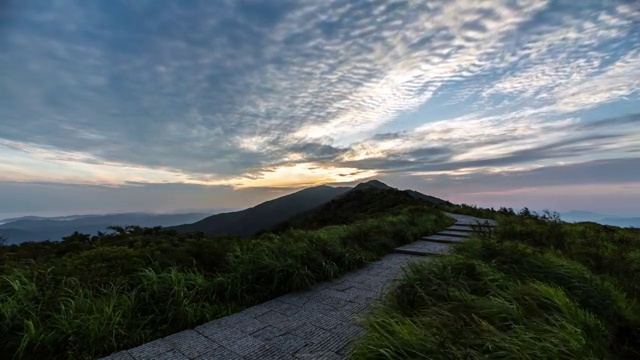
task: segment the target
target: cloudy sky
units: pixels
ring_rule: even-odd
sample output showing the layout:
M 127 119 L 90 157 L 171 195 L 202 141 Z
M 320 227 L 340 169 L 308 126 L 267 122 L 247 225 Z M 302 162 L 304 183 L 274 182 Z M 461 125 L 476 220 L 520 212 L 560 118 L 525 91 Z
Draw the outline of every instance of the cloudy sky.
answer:
M 416 1 L 366 0 L 279 1 L 273 0 L 159 1 L 9 0 L 0 2 L 0 215 L 231 208 L 248 206 L 304 187 L 322 183 L 349 184 L 375 177 L 399 188 L 411 188 L 459 202 L 489 206 L 525 206 L 563 210 L 579 209 L 622 214 L 640 214 L 640 5 L 635 1 L 524 1 Z

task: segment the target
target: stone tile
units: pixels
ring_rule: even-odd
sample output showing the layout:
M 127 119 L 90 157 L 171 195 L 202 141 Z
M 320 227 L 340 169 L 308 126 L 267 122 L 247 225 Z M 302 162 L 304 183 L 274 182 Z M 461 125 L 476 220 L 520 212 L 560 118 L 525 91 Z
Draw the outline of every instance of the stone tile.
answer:
M 351 324 L 347 324 L 337 328 L 332 331 L 343 335 L 353 340 L 357 339 L 359 337 L 364 335 L 366 331 L 363 327 L 356 325 Z
M 226 343 L 235 341 L 239 340 L 248 336 L 248 335 L 244 333 L 237 329 L 232 328 L 228 328 L 216 322 L 212 322 L 195 328 L 195 331 L 206 337 L 216 343 L 220 345 L 224 345 Z
M 134 360 L 134 358 L 126 351 L 122 351 L 115 353 L 101 359 L 106 360 Z
M 259 305 L 253 306 L 249 308 L 243 310 L 239 313 L 250 318 L 255 318 L 269 311 L 269 309 L 262 307 L 260 303 Z
M 232 351 L 237 354 L 241 356 L 249 356 L 263 351 L 266 346 L 266 343 L 260 340 L 250 336 L 243 337 L 245 338 L 238 339 L 231 341 L 224 341 L 220 344 L 227 349 Z
M 129 350 L 128 352 L 134 359 L 139 360 L 150 360 L 155 359 L 161 354 L 172 350 L 172 346 L 168 343 L 162 339 L 156 340 Z
M 195 360 L 240 360 L 244 358 L 242 356 L 234 352 L 223 347 L 221 347 L 208 353 L 203 354 L 193 359 Z
M 329 289 L 325 289 L 320 292 L 322 294 L 326 296 L 332 297 L 349 301 L 351 297 L 351 296 L 342 291 L 338 291 L 330 288 Z
M 306 323 L 295 330 L 294 334 L 308 343 L 317 343 L 321 342 L 330 337 L 333 334 L 329 331 L 316 326 L 310 323 Z
M 215 327 L 211 326 L 201 333 L 216 343 L 238 355 L 243 356 L 250 355 L 260 350 L 260 348 L 266 346 L 265 342 L 259 339 L 253 337 L 242 332 L 238 329 L 222 327 Z M 217 349 L 210 353 L 216 354 Z
M 171 351 L 160 354 L 153 358 L 155 360 L 190 360 L 190 358 L 184 355 L 178 351 L 176 350 L 171 350 Z
M 188 330 L 164 338 L 163 340 L 171 345 L 177 351 L 189 358 L 193 358 L 203 354 L 208 353 L 220 347 L 220 345 L 201 334 L 193 330 Z
M 289 332 L 301 325 L 300 320 L 292 317 L 287 316 L 275 311 L 270 311 L 256 318 L 261 321 L 277 328 L 285 332 Z M 297 312 L 296 315 L 300 313 L 301 312 Z
M 350 342 L 352 343 L 349 343 L 344 346 L 336 352 L 337 354 L 346 358 L 348 358 L 352 350 L 354 343 L 355 342 Z
M 241 312 L 230 316 L 219 319 L 214 321 L 216 324 L 224 327 L 237 329 L 246 334 L 251 334 L 269 325 L 268 324 L 260 321 L 253 317 L 252 314 L 246 314 Z
M 438 235 L 432 235 L 427 237 L 423 237 L 419 240 L 434 242 L 451 243 L 459 243 L 463 242 L 467 240 L 467 238 L 460 237 L 456 236 Z
M 445 230 L 438 233 L 437 235 L 454 236 L 465 238 L 467 238 L 473 235 L 473 234 L 468 232 L 462 231 L 449 230 Z
M 285 334 L 286 333 L 282 330 L 273 326 L 270 325 L 252 334 L 252 337 L 256 338 L 263 341 L 268 342 L 269 340 L 281 335 Z
M 320 313 L 304 310 L 292 316 L 301 324 L 304 323 L 309 323 L 326 330 L 330 330 L 342 324 L 343 323 L 339 320 Z
M 336 309 L 339 309 L 351 303 L 349 300 L 332 297 L 327 297 L 326 299 L 322 301 L 322 304 L 324 304 Z
M 306 291 L 302 292 L 298 292 L 281 296 L 276 299 L 282 302 L 291 305 L 302 307 L 309 302 L 314 301 L 317 296 L 317 292 L 313 291 Z
M 360 313 L 367 305 L 365 304 L 360 304 L 353 302 L 348 302 L 343 306 L 338 308 L 336 307 L 331 307 L 320 312 L 322 314 L 330 317 L 335 319 L 340 322 L 344 323 L 348 323 L 359 317 Z
M 296 359 L 313 360 L 321 359 L 324 360 L 339 360 L 346 359 L 346 357 L 340 355 L 335 352 L 329 350 L 318 348 L 314 345 L 309 345 L 302 349 L 295 354 Z
M 244 359 L 251 360 L 267 360 L 271 359 L 278 360 L 296 360 L 298 359 L 292 355 L 294 354 L 289 353 L 277 348 L 268 345 L 257 352 L 253 354 L 244 357 Z
M 449 244 L 437 243 L 433 243 L 425 241 L 416 241 L 416 242 L 409 244 L 396 248 L 396 252 L 404 252 L 413 254 L 424 255 L 440 255 L 449 253 L 451 247 Z
M 316 351 L 310 352 L 302 351 L 298 354 L 295 355 L 296 359 L 313 360 L 341 360 L 346 358 L 335 353 L 329 351 L 325 351 L 319 350 L 321 351 Z
M 330 336 L 318 342 L 310 344 L 301 349 L 302 353 L 307 352 L 312 352 L 326 351 L 335 352 L 339 350 L 346 345 L 351 342 L 352 338 L 340 333 L 332 333 Z M 298 354 L 296 352 L 296 357 Z
M 353 299 L 359 296 L 359 297 L 363 297 L 372 299 L 376 299 L 380 298 L 381 294 L 382 293 L 362 289 L 353 287 L 355 288 L 353 288 L 348 289 L 343 292 L 348 295 Z
M 307 304 L 304 308 L 304 310 L 312 312 L 315 312 L 323 314 L 327 314 L 327 315 L 335 312 L 336 308 L 334 306 L 324 303 L 324 301 L 332 301 L 329 299 L 335 299 L 337 298 L 327 297 L 329 296 L 325 297 L 322 303 L 316 302 L 311 302 Z M 339 300 L 341 299 L 336 299 Z
M 280 352 L 288 354 L 293 354 L 305 346 L 310 342 L 306 340 L 297 336 L 292 333 L 288 333 L 273 338 L 269 340 L 265 341 L 270 348 L 274 348 L 280 350 Z
M 343 291 L 353 286 L 353 281 L 341 281 L 343 282 L 338 282 L 334 284 L 333 284 L 328 288 L 330 289 L 338 291 Z
M 369 297 L 365 296 L 356 295 L 352 297 L 352 302 L 354 302 L 361 305 L 369 305 L 371 304 L 376 300 Z
M 274 299 L 261 304 L 261 306 L 266 308 L 272 311 L 276 311 L 284 315 L 290 316 L 302 310 L 302 306 L 292 305 L 293 304 L 283 302 L 278 299 Z

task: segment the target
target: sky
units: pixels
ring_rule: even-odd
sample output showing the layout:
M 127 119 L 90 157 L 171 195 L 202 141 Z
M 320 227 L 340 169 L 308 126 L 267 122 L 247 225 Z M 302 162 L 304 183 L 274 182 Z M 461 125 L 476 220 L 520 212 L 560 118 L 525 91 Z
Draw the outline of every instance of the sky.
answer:
M 399 188 L 409 188 L 457 202 L 487 206 L 546 208 L 561 211 L 577 209 L 640 216 L 640 3 L 634 1 L 555 1 L 531 0 L 457 1 L 325 0 L 321 1 L 251 0 L 131 0 L 10 0 L 0 2 L 0 217 L 30 214 L 47 215 L 133 211 L 167 212 L 188 209 L 242 208 L 307 187 L 322 184 L 349 185 L 375 178 Z

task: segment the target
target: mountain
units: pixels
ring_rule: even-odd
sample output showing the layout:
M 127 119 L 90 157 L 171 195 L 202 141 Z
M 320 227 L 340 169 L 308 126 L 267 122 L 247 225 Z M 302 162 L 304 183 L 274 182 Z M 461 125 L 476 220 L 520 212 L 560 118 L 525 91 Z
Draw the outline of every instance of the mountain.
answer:
M 624 227 L 635 227 L 640 228 L 640 217 L 636 217 L 630 218 L 618 217 L 620 218 L 606 218 L 598 220 L 597 222 L 601 224 L 617 226 Z
M 309 188 L 272 200 L 262 203 L 254 207 L 239 211 L 213 215 L 192 224 L 188 224 L 172 227 L 180 232 L 201 231 L 209 235 L 216 235 L 231 234 L 243 236 L 252 235 L 261 230 L 270 229 L 298 214 L 305 212 L 328 202 L 334 198 L 351 190 L 349 187 L 318 186 Z
M 209 235 L 231 235 L 249 236 L 263 230 L 281 230 L 291 225 L 311 227 L 337 223 L 362 217 L 378 212 L 382 209 L 387 210 L 397 205 L 404 205 L 411 202 L 419 203 L 422 199 L 434 204 L 446 201 L 411 190 L 400 191 L 377 180 L 371 180 L 360 184 L 353 188 L 342 187 L 319 186 L 302 190 L 295 193 L 266 202 L 245 210 L 214 215 L 192 224 L 188 224 L 172 227 L 182 232 L 195 231 L 201 231 Z M 362 196 L 363 191 L 367 192 L 367 196 Z
M 209 214 L 197 213 L 170 214 L 132 213 L 121 213 L 119 214 L 93 215 L 79 215 L 47 218 L 30 216 L 5 220 L 0 226 L 0 234 L 8 238 L 7 244 L 17 244 L 28 241 L 60 240 L 76 231 L 83 233 L 95 234 L 99 231 L 107 231 L 109 226 L 116 226 L 137 225 L 142 227 L 171 226 L 200 220 Z
M 562 220 L 569 222 L 595 222 L 600 224 L 624 227 L 640 227 L 640 217 L 625 217 L 606 214 L 602 214 L 585 211 L 568 211 L 560 214 Z
M 433 204 L 449 204 L 451 203 L 447 201 L 433 196 L 423 194 L 417 191 L 411 190 L 404 190 L 404 192 L 408 194 L 415 199 L 422 200 L 429 202 Z
M 280 231 L 292 228 L 312 229 L 332 225 L 339 225 L 372 218 L 388 212 L 393 209 L 409 205 L 417 205 L 424 204 L 423 199 L 415 197 L 406 191 L 397 190 L 376 180 L 359 184 L 351 190 L 314 209 L 299 214 L 278 225 L 274 230 Z
M 586 211 L 581 211 L 575 210 L 572 211 L 560 213 L 562 220 L 569 222 L 579 222 L 590 221 L 597 222 L 597 220 L 602 219 L 608 217 L 614 217 L 614 216 L 602 214 Z
M 353 188 L 323 186 L 313 187 L 263 203 L 248 209 L 211 215 L 201 213 L 167 214 L 132 213 L 95 215 L 74 215 L 58 217 L 41 217 L 31 216 L 0 221 L 0 236 L 7 236 L 9 245 L 29 241 L 58 240 L 75 232 L 95 234 L 99 231 L 105 232 L 111 226 L 137 225 L 143 227 L 166 226 L 182 232 L 201 231 L 209 235 L 220 235 L 227 234 L 248 236 L 260 231 L 273 229 L 289 221 L 302 221 L 304 215 L 340 196 L 344 196 L 340 203 L 329 204 L 325 212 L 326 218 L 314 218 L 313 222 L 319 224 L 340 222 L 338 218 L 345 220 L 360 216 L 366 216 L 400 204 L 423 200 L 435 204 L 446 202 L 441 199 L 410 190 L 399 191 L 375 179 L 359 184 Z M 362 191 L 369 191 L 367 196 L 354 195 Z
M 360 183 L 351 190 L 355 191 L 365 189 L 370 189 L 370 188 L 387 190 L 391 189 L 395 189 L 377 180 L 371 180 L 366 182 Z

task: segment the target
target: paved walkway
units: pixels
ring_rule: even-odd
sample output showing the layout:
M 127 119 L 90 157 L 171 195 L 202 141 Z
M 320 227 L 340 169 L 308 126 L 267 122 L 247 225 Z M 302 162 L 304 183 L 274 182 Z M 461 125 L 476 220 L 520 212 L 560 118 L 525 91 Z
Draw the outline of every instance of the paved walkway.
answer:
M 394 254 L 388 255 L 379 261 L 370 264 L 335 281 L 319 284 L 308 290 L 285 295 L 229 316 L 218 319 L 197 327 L 124 351 L 116 353 L 104 359 L 115 360 L 188 360 L 277 359 L 346 359 L 352 342 L 365 331 L 357 323 L 357 319 L 364 315 L 375 301 L 379 301 L 390 283 L 402 273 L 403 265 L 429 255 L 447 253 L 450 243 L 461 241 L 472 234 L 471 226 L 481 219 L 449 213 L 457 221 L 455 225 L 440 233 L 398 248 Z
M 451 244 L 462 242 L 473 233 L 472 225 L 479 225 L 489 227 L 493 227 L 498 224 L 492 220 L 481 219 L 469 216 L 446 213 L 447 215 L 455 219 L 456 223 L 443 231 L 437 234 L 422 238 L 416 242 L 396 248 L 396 253 L 424 256 L 439 255 L 448 253 L 451 249 Z

